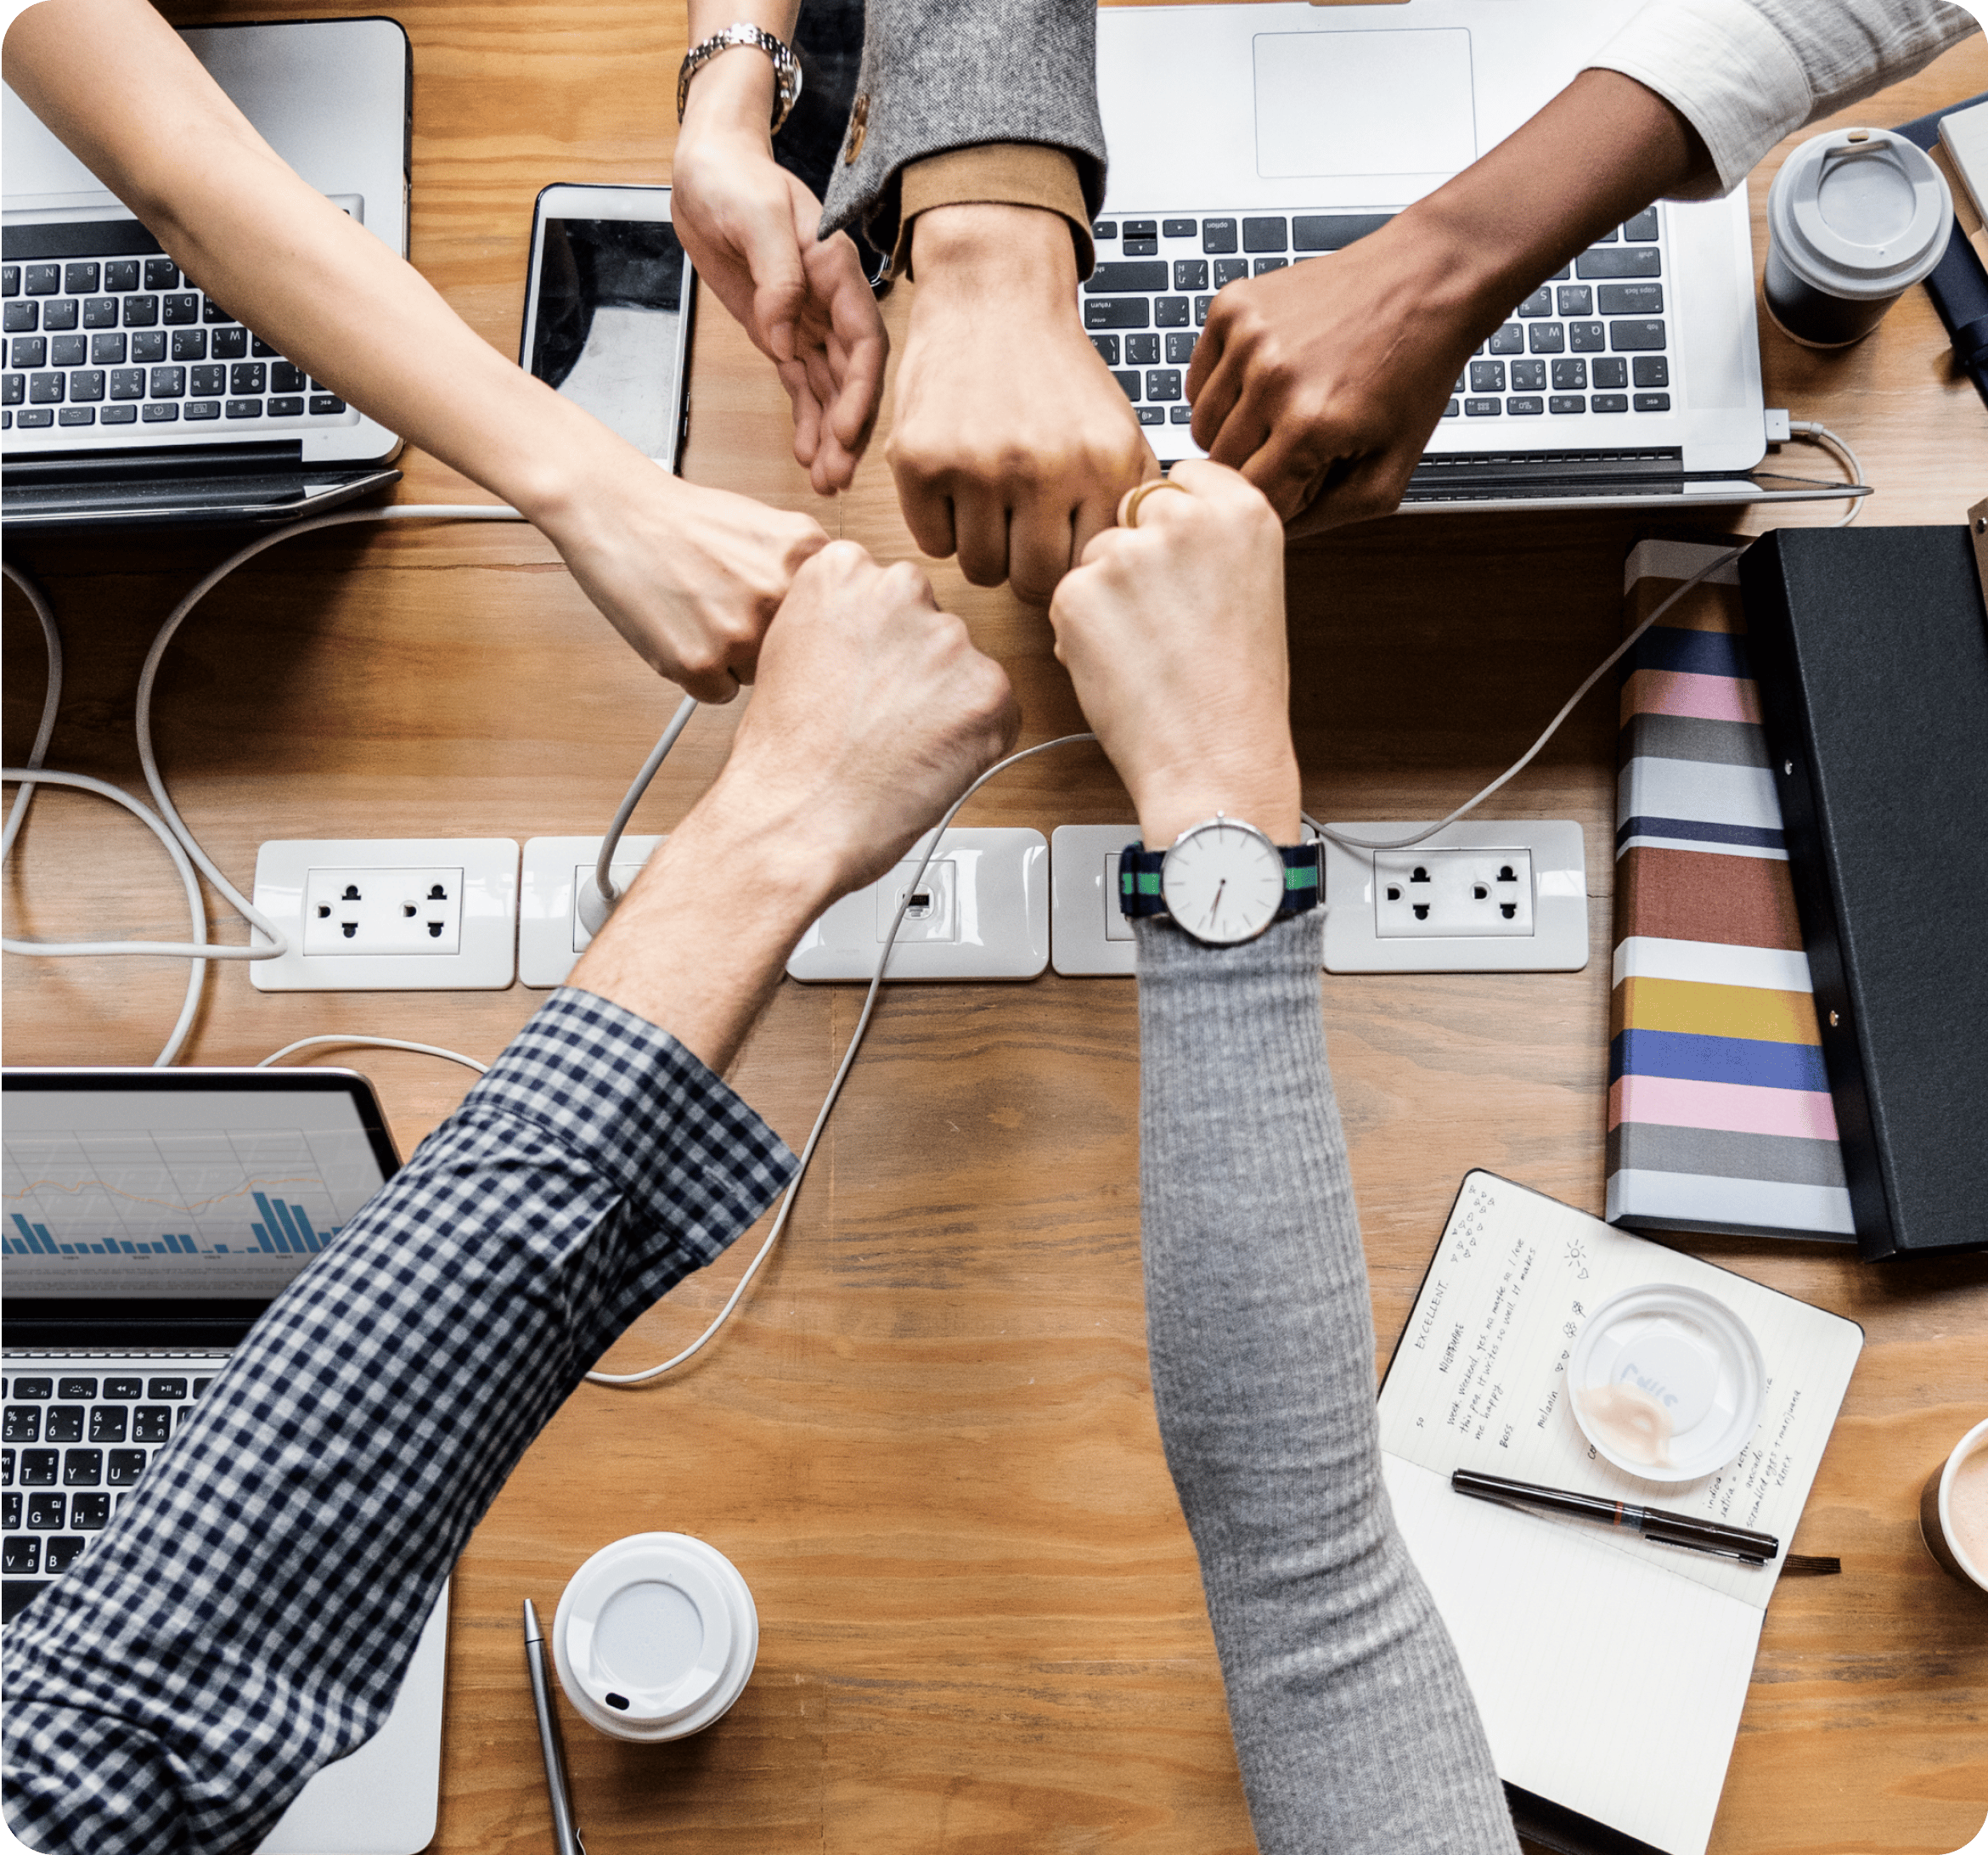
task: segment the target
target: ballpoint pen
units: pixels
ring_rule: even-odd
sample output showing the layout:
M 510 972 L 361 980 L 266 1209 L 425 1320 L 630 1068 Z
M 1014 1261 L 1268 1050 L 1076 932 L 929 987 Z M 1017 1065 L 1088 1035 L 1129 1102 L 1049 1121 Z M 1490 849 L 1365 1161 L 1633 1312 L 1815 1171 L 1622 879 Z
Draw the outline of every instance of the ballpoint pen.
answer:
M 1768 1534 L 1610 1498 L 1542 1487 L 1458 1468 L 1450 1476 L 1454 1491 L 1484 1499 L 1600 1522 L 1641 1533 L 1647 1539 L 1760 1565 L 1772 1560 L 1779 1553 L 1779 1540 Z
M 575 1819 L 546 1664 L 545 1644 L 533 1604 L 529 1598 L 523 1601 L 523 1626 L 526 1659 L 538 1725 L 554 1824 L 557 1855 L 586 1855 Z

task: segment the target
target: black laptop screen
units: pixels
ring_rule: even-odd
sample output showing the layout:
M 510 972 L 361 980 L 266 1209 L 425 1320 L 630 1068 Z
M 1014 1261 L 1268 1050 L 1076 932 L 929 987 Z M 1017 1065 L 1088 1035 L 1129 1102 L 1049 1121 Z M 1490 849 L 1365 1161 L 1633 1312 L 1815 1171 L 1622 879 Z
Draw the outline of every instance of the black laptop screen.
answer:
M 379 1189 L 392 1164 L 391 1147 L 365 1110 L 365 1085 L 300 1088 L 272 1076 L 240 1086 L 145 1086 L 129 1073 L 100 1081 L 69 1071 L 42 1085 L 16 1070 L 6 1085 L 0 1229 L 8 1299 L 267 1300 L 310 1261 Z

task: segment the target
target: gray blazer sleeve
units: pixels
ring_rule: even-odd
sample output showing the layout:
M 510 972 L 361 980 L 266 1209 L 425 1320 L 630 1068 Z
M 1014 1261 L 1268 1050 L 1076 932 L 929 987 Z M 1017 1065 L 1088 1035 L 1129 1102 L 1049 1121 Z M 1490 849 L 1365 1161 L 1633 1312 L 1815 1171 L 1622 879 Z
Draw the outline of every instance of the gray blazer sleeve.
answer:
M 997 143 L 1038 144 L 1065 149 L 1074 158 L 1086 200 L 1094 215 L 1103 200 L 1106 150 L 1096 95 L 1095 0 L 868 0 L 857 107 L 830 183 L 821 235 L 861 222 L 879 249 L 892 250 L 898 233 L 900 172 L 909 164 L 950 150 Z

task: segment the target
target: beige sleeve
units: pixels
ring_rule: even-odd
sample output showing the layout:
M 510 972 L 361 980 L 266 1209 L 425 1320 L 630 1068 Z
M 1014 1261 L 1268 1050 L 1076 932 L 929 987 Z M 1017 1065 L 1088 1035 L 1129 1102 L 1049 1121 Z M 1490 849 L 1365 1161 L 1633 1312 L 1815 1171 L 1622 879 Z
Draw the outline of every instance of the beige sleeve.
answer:
M 1090 220 L 1074 159 L 1062 149 L 1032 144 L 988 144 L 949 151 L 906 165 L 901 174 L 901 217 L 892 268 L 896 274 L 910 277 L 911 228 L 918 213 L 934 207 L 969 203 L 1005 203 L 1034 207 L 1062 214 L 1070 223 L 1080 277 L 1090 273 L 1095 257 Z

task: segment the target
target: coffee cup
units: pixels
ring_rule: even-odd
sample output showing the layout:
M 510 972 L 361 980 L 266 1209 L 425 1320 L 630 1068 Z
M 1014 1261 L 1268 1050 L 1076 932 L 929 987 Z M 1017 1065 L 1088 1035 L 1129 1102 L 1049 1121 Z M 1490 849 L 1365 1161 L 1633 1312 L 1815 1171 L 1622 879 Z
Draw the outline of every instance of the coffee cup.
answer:
M 1902 292 L 1929 274 L 1946 252 L 1952 223 L 1951 198 L 1944 177 L 1925 152 L 1890 130 L 1852 127 L 1828 132 L 1804 142 L 1785 161 L 1769 191 L 1769 245 L 1763 290 L 1769 314 L 1783 332 L 1802 345 L 1823 348 L 1849 346 L 1869 332 Z
M 1944 1463 L 1932 1472 L 1923 1488 L 1920 1507 L 1921 1533 L 1934 1559 L 1953 1576 L 1988 1593 L 1988 1420 L 1982 1421 L 1964 1435 Z
M 727 1558 L 707 1542 L 682 1533 L 653 1532 L 623 1537 L 596 1553 L 576 1571 L 559 1601 L 553 1631 L 555 1666 L 562 1688 L 577 1711 L 597 1729 L 620 1739 L 646 1742 L 672 1741 L 701 1731 L 723 1716 L 744 1691 L 756 1661 L 758 1637 L 757 1612 L 747 1582 Z

